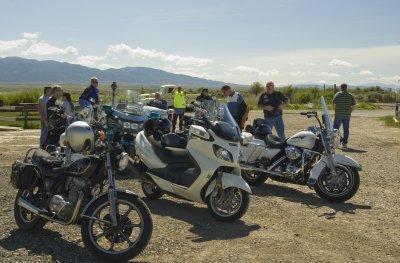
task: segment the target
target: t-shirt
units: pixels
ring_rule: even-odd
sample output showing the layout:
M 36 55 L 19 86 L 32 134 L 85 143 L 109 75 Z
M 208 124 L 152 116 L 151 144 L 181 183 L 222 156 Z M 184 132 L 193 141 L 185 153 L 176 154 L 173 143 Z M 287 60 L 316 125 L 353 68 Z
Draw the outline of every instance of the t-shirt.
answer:
M 258 105 L 267 106 L 271 106 L 275 109 L 272 111 L 263 110 L 264 114 L 264 117 L 274 117 L 282 115 L 282 110 L 277 108 L 280 106 L 280 105 L 288 101 L 288 97 L 283 94 L 282 92 L 278 91 L 274 91 L 274 92 L 270 94 L 266 92 L 260 95 L 258 103 Z
M 47 119 L 47 107 L 46 109 L 47 101 L 48 101 L 50 97 L 42 95 L 39 99 L 38 102 L 38 104 L 42 104 L 46 110 L 44 110 L 44 114 Z
M 49 108 L 57 106 L 56 105 L 56 101 L 58 100 L 53 97 L 51 97 L 47 102 L 46 106 L 46 110 L 47 114 L 46 115 L 48 121 L 51 114 L 53 112 L 49 110 Z
M 346 91 L 341 91 L 336 93 L 333 99 L 332 104 L 336 104 L 335 115 L 335 116 L 340 117 L 349 117 L 351 116 L 352 106 L 356 104 L 355 100 L 353 95 Z

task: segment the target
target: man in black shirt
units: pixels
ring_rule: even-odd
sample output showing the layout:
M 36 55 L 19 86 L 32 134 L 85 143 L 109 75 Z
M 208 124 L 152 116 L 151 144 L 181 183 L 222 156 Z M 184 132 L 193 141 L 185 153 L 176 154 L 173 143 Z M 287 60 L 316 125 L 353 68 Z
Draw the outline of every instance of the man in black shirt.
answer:
M 49 108 L 56 107 L 56 101 L 62 98 L 63 94 L 63 90 L 62 90 L 61 86 L 57 85 L 53 85 L 52 88 L 52 93 L 50 98 L 47 102 L 46 107 L 47 115 L 47 119 L 48 121 L 50 116 L 53 112 L 50 111 Z
M 275 125 L 275 130 L 282 141 L 286 139 L 284 129 L 285 129 L 283 120 L 282 116 L 283 112 L 282 110 L 288 103 L 288 97 L 283 94 L 282 92 L 274 90 L 274 83 L 271 81 L 266 84 L 266 92 L 261 95 L 258 102 L 258 107 L 263 109 L 265 121 L 271 126 L 271 130 Z

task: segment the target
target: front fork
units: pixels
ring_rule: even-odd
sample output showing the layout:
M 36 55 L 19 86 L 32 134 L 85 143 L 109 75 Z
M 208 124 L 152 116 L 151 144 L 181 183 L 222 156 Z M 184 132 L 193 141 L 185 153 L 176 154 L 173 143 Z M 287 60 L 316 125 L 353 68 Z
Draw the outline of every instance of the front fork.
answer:
M 327 165 L 330 170 L 331 170 L 331 174 L 335 177 L 336 177 L 336 163 L 334 160 L 332 150 L 328 144 L 326 136 L 327 136 L 327 131 L 325 130 L 324 129 L 321 133 L 322 140 L 326 155 L 328 161 Z
M 112 169 L 110 152 L 108 149 L 106 152 L 106 167 L 108 178 L 109 184 L 108 193 L 108 197 L 110 204 L 110 210 L 109 212 L 113 227 L 118 225 L 117 218 L 116 196 L 115 186 L 115 182 Z

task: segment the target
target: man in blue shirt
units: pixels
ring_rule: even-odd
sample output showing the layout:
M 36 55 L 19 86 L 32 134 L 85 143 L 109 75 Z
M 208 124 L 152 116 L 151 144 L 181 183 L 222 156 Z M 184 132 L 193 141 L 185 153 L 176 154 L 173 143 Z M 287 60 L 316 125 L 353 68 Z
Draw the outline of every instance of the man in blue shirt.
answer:
M 224 85 L 221 89 L 223 96 L 227 98 L 227 106 L 232 116 L 235 120 L 240 128 L 243 129 L 245 123 L 247 119 L 248 109 L 247 105 L 244 100 L 242 96 L 239 92 L 232 90 L 230 86 L 226 85 Z
M 152 100 L 146 105 L 151 106 L 161 109 L 166 110 L 167 110 L 168 106 L 167 101 L 160 96 L 162 95 L 158 92 L 155 93 L 155 98 Z
M 94 107 L 98 106 L 99 102 L 98 94 L 99 92 L 97 86 L 98 88 L 98 80 L 96 77 L 92 77 L 90 86 L 85 89 L 82 94 L 79 98 L 79 104 L 81 109 L 88 107 L 94 106 Z

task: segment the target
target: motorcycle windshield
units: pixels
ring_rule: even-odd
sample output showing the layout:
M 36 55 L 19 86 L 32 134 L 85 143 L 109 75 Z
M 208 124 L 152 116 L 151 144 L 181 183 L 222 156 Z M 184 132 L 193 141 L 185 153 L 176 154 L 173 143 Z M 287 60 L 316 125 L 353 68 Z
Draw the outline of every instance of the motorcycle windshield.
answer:
M 321 96 L 321 105 L 323 113 L 323 117 L 328 131 L 333 131 L 333 126 L 330 117 L 329 112 L 327 108 L 325 100 L 323 96 Z
M 115 92 L 115 95 L 113 99 L 112 92 L 107 102 L 113 106 L 114 110 L 117 110 L 121 112 L 140 115 L 143 115 L 142 108 L 141 96 L 137 91 L 133 90 L 119 90 Z
M 206 119 L 212 124 L 211 129 L 217 136 L 230 141 L 238 142 L 241 140 L 240 129 L 238 125 L 232 116 L 226 104 L 227 103 L 223 103 L 213 100 L 205 101 L 200 105 L 203 111 Z

